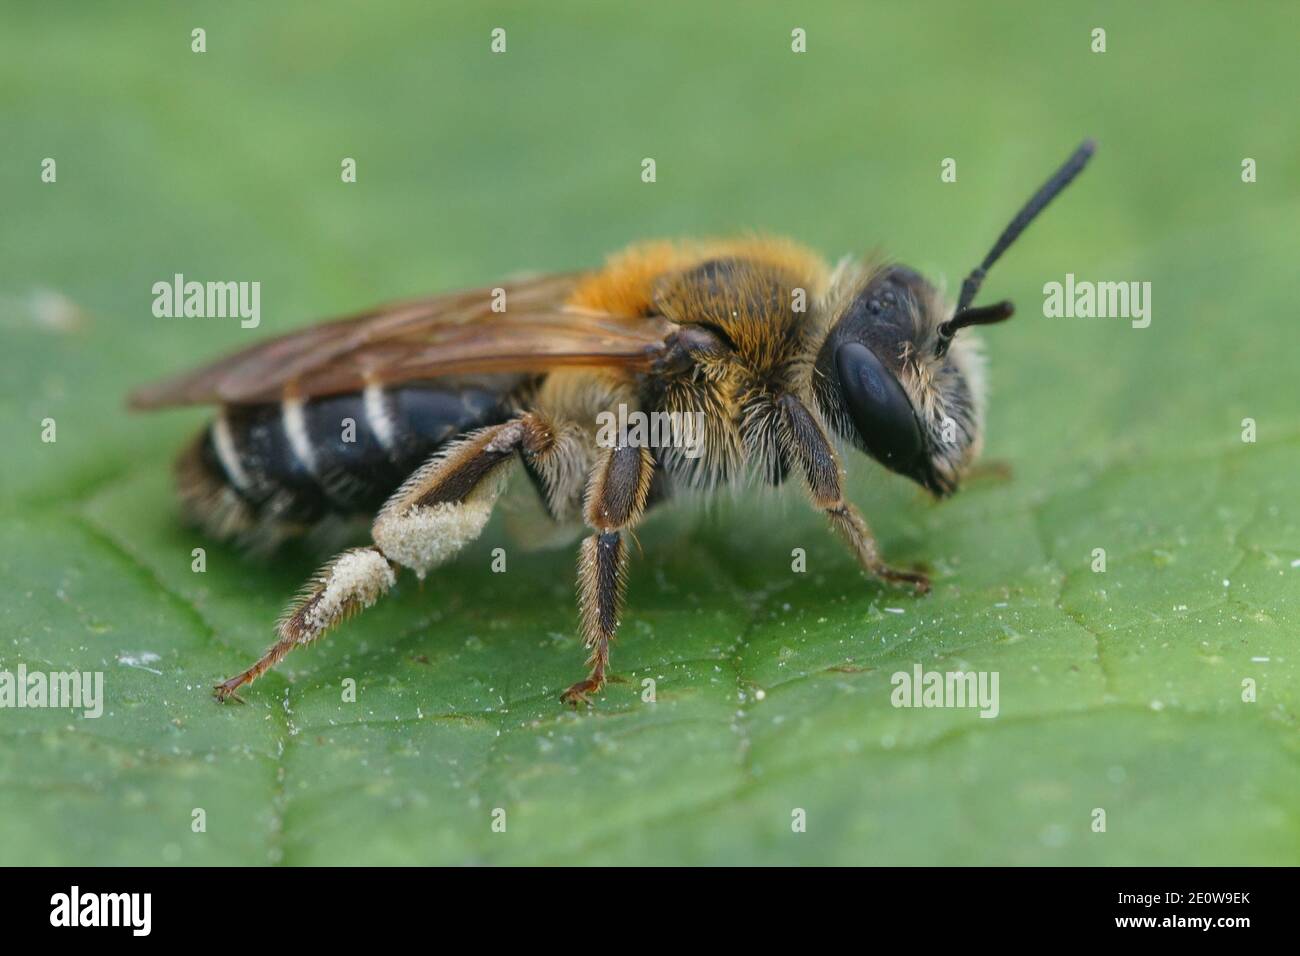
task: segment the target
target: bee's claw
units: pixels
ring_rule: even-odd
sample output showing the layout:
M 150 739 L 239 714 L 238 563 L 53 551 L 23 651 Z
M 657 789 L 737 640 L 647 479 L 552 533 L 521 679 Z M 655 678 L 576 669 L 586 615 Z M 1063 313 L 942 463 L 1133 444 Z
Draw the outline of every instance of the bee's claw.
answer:
M 240 686 L 243 682 L 240 678 L 235 678 L 214 686 L 213 697 L 219 702 L 224 703 L 230 698 L 241 704 L 247 703 L 236 692 L 236 688 Z
M 576 707 L 580 704 L 591 705 L 589 694 L 599 691 L 603 682 L 588 678 L 573 685 L 564 692 L 560 698 L 561 702 Z
M 919 571 L 909 571 L 890 568 L 882 568 L 876 573 L 880 578 L 893 584 L 912 584 L 916 595 L 925 595 L 931 591 L 931 582 L 928 575 Z

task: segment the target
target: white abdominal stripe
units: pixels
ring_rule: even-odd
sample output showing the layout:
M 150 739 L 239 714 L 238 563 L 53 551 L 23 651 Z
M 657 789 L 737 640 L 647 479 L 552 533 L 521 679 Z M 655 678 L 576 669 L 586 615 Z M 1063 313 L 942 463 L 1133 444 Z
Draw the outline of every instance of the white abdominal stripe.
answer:
M 455 438 L 508 418 L 501 394 L 484 388 L 440 388 L 412 385 L 387 389 L 373 383 L 359 392 L 308 398 L 286 397 L 283 401 L 224 407 L 182 463 L 182 496 L 192 503 L 193 518 L 220 537 L 263 535 L 266 525 L 279 525 L 288 533 L 301 533 L 330 516 L 374 515 L 406 478 Z

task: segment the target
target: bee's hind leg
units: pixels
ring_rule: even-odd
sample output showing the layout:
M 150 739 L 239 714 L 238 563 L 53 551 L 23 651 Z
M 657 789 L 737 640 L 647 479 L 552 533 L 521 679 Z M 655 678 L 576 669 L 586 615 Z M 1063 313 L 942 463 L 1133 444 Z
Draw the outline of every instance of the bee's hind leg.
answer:
M 545 474 L 555 445 L 562 443 L 546 418 L 531 412 L 502 424 L 481 429 L 442 451 L 414 473 L 383 506 L 372 528 L 373 546 L 344 551 L 317 572 L 283 614 L 277 626 L 278 639 L 253 666 L 214 688 L 218 701 L 236 697 L 236 690 L 258 678 L 297 646 L 309 644 L 349 616 L 371 606 L 395 584 L 397 566 L 411 568 L 420 578 L 477 538 L 487 521 L 506 478 L 506 465 L 519 453 Z
M 231 698 L 243 702 L 235 691 L 241 686 L 251 683 L 275 665 L 295 647 L 312 642 L 331 626 L 351 615 L 374 604 L 395 583 L 395 573 L 392 565 L 378 549 L 371 547 L 348 550 L 335 557 L 310 579 L 299 596 L 286 610 L 277 625 L 278 639 L 257 662 L 240 674 L 216 686 L 214 696 L 221 701 Z
M 633 529 L 644 512 L 654 472 L 654 460 L 646 448 L 624 446 L 609 450 L 599 459 L 589 479 L 585 509 L 585 521 L 594 533 L 583 541 L 579 554 L 578 590 L 581 626 L 585 646 L 590 650 L 587 664 L 591 669 L 587 678 L 574 684 L 562 694 L 561 700 L 568 704 L 588 703 L 590 694 L 600 691 L 607 679 L 610 644 L 617 630 L 626 586 L 627 550 L 624 533 Z

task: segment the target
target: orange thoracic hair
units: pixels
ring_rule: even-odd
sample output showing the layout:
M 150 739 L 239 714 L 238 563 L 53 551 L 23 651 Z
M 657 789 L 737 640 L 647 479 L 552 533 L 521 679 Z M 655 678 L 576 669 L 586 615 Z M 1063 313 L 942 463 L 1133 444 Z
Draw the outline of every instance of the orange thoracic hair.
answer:
M 643 243 L 629 247 L 577 283 L 567 302 L 571 308 L 630 317 L 660 315 L 679 325 L 703 326 L 725 339 L 728 349 L 716 361 L 697 355 L 697 376 L 689 381 L 667 383 L 659 403 L 665 410 L 706 410 L 709 456 L 698 462 L 666 461 L 667 468 L 696 486 L 734 480 L 747 471 L 774 478 L 780 470 L 777 437 L 765 423 L 777 420 L 771 404 L 777 394 L 798 394 L 836 437 L 849 438 L 852 426 L 813 396 L 825 397 L 825 382 L 818 382 L 812 360 L 835 324 L 872 282 L 891 267 L 880 259 L 844 259 L 832 272 L 815 252 L 781 238 L 756 237 L 734 240 Z M 944 487 L 954 487 L 981 447 L 984 400 L 983 361 L 976 336 L 963 332 L 945 358 L 934 354 L 937 325 L 952 311 L 937 289 L 920 279 L 910 313 L 909 332 L 887 358 L 916 409 L 921 425 L 935 442 L 934 467 Z M 939 441 L 941 431 L 950 418 L 962 430 L 965 442 Z M 955 377 L 969 388 L 954 389 Z
M 659 411 L 704 414 L 704 458 L 688 461 L 670 448 L 663 453 L 665 469 L 687 486 L 708 487 L 756 478 L 775 480 L 784 469 L 778 451 L 776 400 L 781 393 L 808 393 L 808 371 L 825 319 L 816 313 L 829 287 L 830 273 L 821 257 L 794 243 L 775 238 L 647 243 L 629 247 L 579 283 L 568 300 L 568 307 L 627 316 L 661 315 L 674 324 L 707 329 L 727 345 L 716 355 L 696 354 L 693 373 L 678 379 L 668 375 L 657 381 L 653 403 Z
M 778 270 L 782 274 L 796 276 L 805 282 L 808 299 L 812 301 L 824 293 L 829 277 L 825 263 L 819 256 L 798 244 L 779 238 L 755 237 L 735 240 L 699 241 L 660 241 L 635 244 L 611 257 L 603 268 L 591 274 L 578 284 L 568 300 L 572 307 L 630 317 L 649 314 L 654 307 L 663 278 L 712 260 L 741 260 Z

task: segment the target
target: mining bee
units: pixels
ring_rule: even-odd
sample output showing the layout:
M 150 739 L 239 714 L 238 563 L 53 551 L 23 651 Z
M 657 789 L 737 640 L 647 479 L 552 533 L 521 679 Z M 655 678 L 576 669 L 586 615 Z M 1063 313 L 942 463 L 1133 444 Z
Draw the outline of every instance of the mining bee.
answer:
M 844 496 L 839 446 L 851 445 L 940 498 L 954 493 L 981 450 L 985 398 L 984 363 L 971 327 L 1009 319 L 1012 303 L 972 304 L 987 271 L 1045 206 L 1077 176 L 1095 150 L 1087 140 L 1028 202 L 962 285 L 955 308 L 920 274 L 902 265 L 845 260 L 833 269 L 796 244 L 772 239 L 636 244 L 593 271 L 549 275 L 380 308 L 263 342 L 192 373 L 134 392 L 134 408 L 214 403 L 217 417 L 180 456 L 176 468 L 184 512 L 211 535 L 267 548 L 334 515 L 374 516 L 370 545 L 343 551 L 319 570 L 278 620 L 276 642 L 250 668 L 215 687 L 220 701 L 393 588 L 399 568 L 422 578 L 481 534 L 513 464 L 519 461 L 554 521 L 586 523 L 578 560 L 578 601 L 589 674 L 562 694 L 566 703 L 584 702 L 605 683 L 625 590 L 629 537 L 647 510 L 677 489 L 711 490 L 752 480 L 779 485 L 792 471 L 866 572 L 888 582 L 929 591 L 925 574 L 887 565 L 863 516 Z M 702 455 L 630 442 L 604 447 L 596 439 L 597 416 L 619 406 L 645 411 L 703 414 Z

